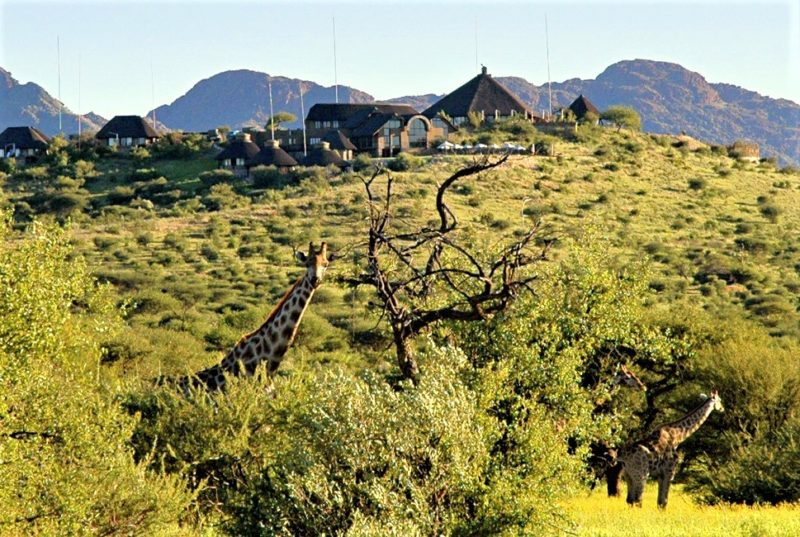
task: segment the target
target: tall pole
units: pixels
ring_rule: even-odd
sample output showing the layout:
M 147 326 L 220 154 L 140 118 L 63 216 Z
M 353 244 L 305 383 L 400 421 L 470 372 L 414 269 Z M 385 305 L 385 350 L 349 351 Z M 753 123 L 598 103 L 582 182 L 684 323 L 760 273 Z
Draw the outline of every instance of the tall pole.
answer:
M 547 65 L 548 83 L 549 105 L 549 113 L 548 117 L 552 118 L 552 100 L 551 79 L 550 70 L 549 47 L 549 36 L 547 16 L 545 13 L 546 44 L 546 53 Z
M 335 16 L 332 17 L 333 29 L 333 44 L 334 66 L 335 92 L 335 103 L 339 104 L 338 84 L 337 61 L 336 48 L 336 35 Z
M 269 96 L 270 114 L 271 134 L 271 138 L 274 143 L 275 137 L 274 118 L 272 94 L 271 77 L 272 76 L 268 75 L 268 90 Z
M 81 105 L 81 55 L 79 52 L 78 65 L 78 146 L 80 149 L 81 141 L 82 120 Z
M 475 53 L 475 72 L 478 72 L 478 24 L 477 15 L 475 18 L 474 31 Z
M 59 133 L 63 133 L 62 124 L 62 109 L 61 84 L 61 80 L 60 57 L 60 36 L 57 35 L 57 49 L 58 89 L 59 111 Z
M 307 156 L 306 127 L 305 122 L 304 102 L 303 97 L 303 87 L 302 82 L 299 82 L 300 101 L 301 105 L 301 120 L 303 136 L 303 148 L 304 156 Z
M 150 64 L 151 78 L 151 97 L 152 115 L 152 119 L 153 129 L 155 130 L 157 129 L 156 124 L 155 98 L 154 83 L 154 76 L 153 63 L 151 58 Z

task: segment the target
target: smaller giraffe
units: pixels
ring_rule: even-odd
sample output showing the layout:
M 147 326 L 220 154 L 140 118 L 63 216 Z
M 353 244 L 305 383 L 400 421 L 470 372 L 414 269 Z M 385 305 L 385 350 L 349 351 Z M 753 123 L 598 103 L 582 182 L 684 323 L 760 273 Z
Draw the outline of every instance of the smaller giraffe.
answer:
M 627 492 L 627 504 L 641 506 L 642 496 L 647 478 L 651 476 L 658 480 L 658 507 L 663 509 L 667 507 L 669 489 L 680 459 L 677 449 L 679 445 L 700 428 L 714 410 L 724 411 L 721 399 L 717 391 L 712 391 L 711 395 L 699 406 L 680 419 L 657 428 L 645 439 L 635 443 L 622 451 L 618 458 L 623 463 Z
M 324 241 L 317 251 L 311 242 L 308 255 L 298 251 L 297 258 L 306 269 L 304 273 L 281 299 L 261 326 L 256 330 L 243 336 L 236 345 L 221 362 L 199 372 L 194 375 L 181 378 L 177 383 L 183 392 L 188 394 L 191 387 L 203 387 L 210 391 L 222 391 L 225 387 L 227 375 L 237 376 L 243 373 L 251 377 L 261 363 L 266 363 L 268 376 L 272 376 L 279 367 L 284 355 L 294 340 L 300 323 L 313 294 L 320 285 L 328 264 L 334 260 L 335 255 L 328 253 L 327 246 Z
M 623 467 L 618 458 L 618 450 L 603 442 L 596 442 L 591 445 L 592 453 L 591 459 L 595 461 L 594 465 L 596 473 L 605 476 L 608 496 L 615 497 L 619 495 L 619 483 L 622 475 Z M 612 389 L 616 387 L 626 388 L 638 391 L 646 391 L 648 387 L 625 365 L 620 363 L 611 382 Z

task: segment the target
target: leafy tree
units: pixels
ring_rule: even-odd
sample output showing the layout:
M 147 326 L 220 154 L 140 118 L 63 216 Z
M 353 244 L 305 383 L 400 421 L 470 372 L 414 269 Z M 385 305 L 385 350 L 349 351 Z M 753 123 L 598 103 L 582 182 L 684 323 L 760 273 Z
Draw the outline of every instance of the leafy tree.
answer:
M 471 110 L 468 114 L 468 120 L 470 124 L 473 129 L 478 129 L 483 122 L 483 120 L 480 114 Z
M 268 132 L 272 127 L 274 123 L 275 128 L 280 128 L 281 123 L 291 123 L 297 121 L 297 116 L 291 113 L 284 111 L 279 111 L 272 116 L 266 123 L 265 128 Z
M 162 477 L 134 461 L 128 442 L 136 420 L 123 414 L 114 399 L 116 388 L 105 379 L 99 367 L 102 341 L 119 327 L 119 319 L 109 290 L 95 285 L 82 262 L 74 256 L 65 233 L 59 229 L 36 226 L 22 237 L 13 236 L 4 217 L 0 229 L 0 376 L 4 387 L 0 394 L 0 482 L 0 533 L 14 535 L 121 534 L 140 532 L 179 531 L 179 519 L 193 500 L 178 477 Z
M 600 119 L 611 123 L 617 126 L 617 131 L 626 128 L 633 130 L 641 130 L 641 117 L 633 108 L 624 106 L 612 106 L 600 114 Z

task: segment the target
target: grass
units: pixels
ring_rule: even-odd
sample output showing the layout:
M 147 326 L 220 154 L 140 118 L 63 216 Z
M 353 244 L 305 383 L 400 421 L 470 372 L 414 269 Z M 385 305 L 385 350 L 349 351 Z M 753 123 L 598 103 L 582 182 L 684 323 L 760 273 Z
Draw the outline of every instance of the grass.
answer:
M 669 504 L 665 511 L 660 511 L 656 506 L 657 486 L 651 482 L 646 489 L 642 508 L 630 508 L 622 498 L 608 498 L 603 491 L 597 489 L 589 494 L 572 499 L 566 506 L 577 526 L 577 535 L 584 537 L 606 537 L 625 536 L 648 537 L 738 537 L 782 537 L 800 534 L 800 506 L 785 505 L 776 507 L 733 505 L 706 506 L 695 503 L 690 495 L 677 486 L 671 488 Z

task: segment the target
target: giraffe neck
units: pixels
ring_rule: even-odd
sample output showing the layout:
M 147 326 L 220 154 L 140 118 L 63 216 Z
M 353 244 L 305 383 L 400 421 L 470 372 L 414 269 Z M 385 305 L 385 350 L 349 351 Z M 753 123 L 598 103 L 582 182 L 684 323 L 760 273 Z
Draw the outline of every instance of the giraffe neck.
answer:
M 713 409 L 713 401 L 710 397 L 708 400 L 682 418 L 676 421 L 666 425 L 662 428 L 669 430 L 673 445 L 675 447 L 697 431 L 710 415 Z
M 270 375 L 276 371 L 284 355 L 295 338 L 300 322 L 315 290 L 307 272 L 296 282 L 282 298 L 262 325 L 255 331 L 242 337 L 221 363 L 202 371 L 197 375 L 208 388 L 214 390 L 222 389 L 225 384 L 224 374 L 240 375 L 243 371 L 248 375 L 252 375 L 260 364 L 267 363 Z

